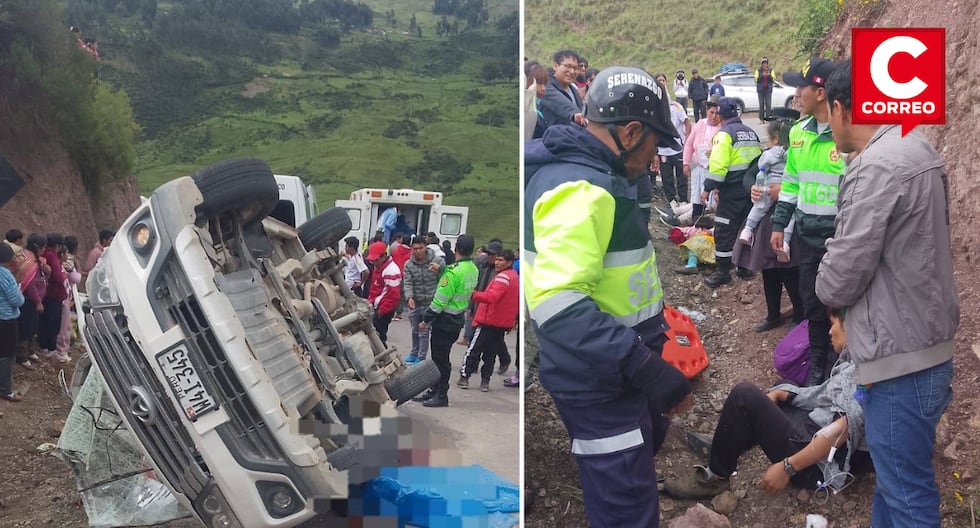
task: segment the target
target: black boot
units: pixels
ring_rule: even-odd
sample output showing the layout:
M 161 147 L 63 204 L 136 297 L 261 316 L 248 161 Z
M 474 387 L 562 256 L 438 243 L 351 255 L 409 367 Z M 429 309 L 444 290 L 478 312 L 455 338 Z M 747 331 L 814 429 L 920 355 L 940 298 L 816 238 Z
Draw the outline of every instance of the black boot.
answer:
M 826 367 L 827 359 L 825 351 L 821 349 L 816 349 L 811 346 L 809 354 L 809 358 L 808 375 L 804 385 L 808 387 L 820 385 L 824 380 L 824 376 Z
M 447 394 L 436 394 L 421 404 L 425 407 L 448 407 L 449 403 Z
M 716 288 L 722 285 L 731 283 L 732 281 L 731 273 L 732 263 L 730 257 L 717 257 L 717 269 L 715 273 L 704 279 L 704 284 L 710 288 Z

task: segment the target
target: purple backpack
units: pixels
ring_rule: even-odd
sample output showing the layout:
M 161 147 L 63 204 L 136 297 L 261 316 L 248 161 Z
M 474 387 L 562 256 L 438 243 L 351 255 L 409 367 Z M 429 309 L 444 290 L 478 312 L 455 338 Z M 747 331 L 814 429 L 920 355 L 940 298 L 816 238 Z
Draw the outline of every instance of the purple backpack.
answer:
M 809 348 L 808 321 L 804 320 L 790 331 L 786 335 L 777 345 L 774 350 L 773 365 L 782 378 L 793 381 L 800 385 L 804 383 L 807 377 L 808 371 Z

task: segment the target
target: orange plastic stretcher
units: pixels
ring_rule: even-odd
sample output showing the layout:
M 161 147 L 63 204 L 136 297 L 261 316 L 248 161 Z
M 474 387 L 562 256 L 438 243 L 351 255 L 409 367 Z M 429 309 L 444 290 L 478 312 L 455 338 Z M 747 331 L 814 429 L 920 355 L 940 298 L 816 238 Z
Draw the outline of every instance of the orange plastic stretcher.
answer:
M 671 306 L 665 304 L 663 314 L 670 328 L 667 333 L 669 340 L 664 344 L 662 355 L 663 359 L 677 368 L 689 379 L 695 377 L 710 364 L 703 344 L 693 320 Z

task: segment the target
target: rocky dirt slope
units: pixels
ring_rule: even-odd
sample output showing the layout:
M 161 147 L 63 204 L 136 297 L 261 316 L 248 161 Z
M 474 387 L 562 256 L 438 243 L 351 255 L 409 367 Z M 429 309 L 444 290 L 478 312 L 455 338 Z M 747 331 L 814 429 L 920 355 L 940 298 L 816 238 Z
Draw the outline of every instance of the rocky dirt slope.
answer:
M 65 235 L 75 235 L 80 241 L 79 251 L 83 259 L 96 240 L 99 229 L 116 229 L 140 201 L 135 178 L 131 177 L 100 188 L 94 197 L 85 189 L 75 164 L 57 140 L 40 129 L 30 130 L 12 129 L 0 121 L 0 152 L 12 165 L 26 185 L 14 197 L 0 208 L 0 236 L 12 227 L 27 233 L 39 233 L 60 232 Z

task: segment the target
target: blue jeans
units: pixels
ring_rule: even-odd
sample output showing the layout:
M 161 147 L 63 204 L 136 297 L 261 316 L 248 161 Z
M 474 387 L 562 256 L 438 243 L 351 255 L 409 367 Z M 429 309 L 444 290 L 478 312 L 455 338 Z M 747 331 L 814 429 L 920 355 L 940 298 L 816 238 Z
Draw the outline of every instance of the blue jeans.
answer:
M 409 312 L 409 321 L 411 326 L 412 338 L 412 344 L 411 355 L 416 357 L 421 360 L 426 358 L 428 353 L 430 334 L 430 326 L 426 326 L 425 331 L 420 331 L 418 327 L 423 318 L 425 312 L 429 305 L 416 304 L 416 308 Z
M 865 416 L 865 433 L 877 476 L 873 499 L 872 528 L 940 528 L 940 494 L 936 484 L 932 461 L 937 423 L 952 397 L 951 383 L 953 371 L 952 360 L 922 371 L 882 382 L 874 383 L 868 391 L 868 399 L 862 403 Z

